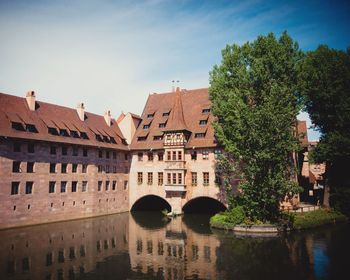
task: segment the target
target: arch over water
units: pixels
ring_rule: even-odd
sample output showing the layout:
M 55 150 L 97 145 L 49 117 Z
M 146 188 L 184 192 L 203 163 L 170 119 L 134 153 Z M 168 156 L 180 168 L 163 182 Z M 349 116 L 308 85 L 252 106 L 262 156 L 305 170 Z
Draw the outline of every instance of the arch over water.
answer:
M 209 213 L 211 214 L 226 210 L 226 206 L 224 204 L 217 200 L 213 198 L 209 197 L 198 197 L 188 201 L 183 207 L 182 209 L 184 213 Z
M 131 211 L 161 211 L 165 209 L 169 212 L 171 212 L 171 205 L 164 199 L 158 196 L 154 195 L 147 195 L 138 199 L 133 205 L 131 209 Z

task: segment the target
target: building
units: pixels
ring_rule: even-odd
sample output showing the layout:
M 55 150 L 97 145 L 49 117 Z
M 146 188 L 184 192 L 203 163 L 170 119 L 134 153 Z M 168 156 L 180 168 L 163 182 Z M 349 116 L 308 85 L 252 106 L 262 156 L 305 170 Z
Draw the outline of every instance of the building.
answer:
M 103 116 L 86 112 L 82 103 L 74 109 L 37 101 L 34 91 L 28 92 L 25 98 L 0 93 L 0 214 L 0 228 L 4 228 L 110 214 L 140 209 L 145 205 L 151 208 L 160 201 L 164 209 L 176 214 L 185 212 L 198 206 L 208 205 L 207 209 L 222 210 L 227 206 L 216 164 L 219 156 L 222 152 L 216 141 L 212 124 L 214 118 L 211 111 L 208 89 L 187 90 L 178 88 L 172 92 L 149 95 L 141 117 L 131 113 L 123 114 L 115 121 L 108 110 Z M 298 127 L 306 128 L 305 123 L 299 122 Z M 290 202 L 286 201 L 283 206 L 288 208 Z
M 111 118 L 110 111 L 106 112 L 104 116 L 99 116 L 85 111 L 83 103 L 78 105 L 77 110 L 37 101 L 35 93 L 31 91 L 23 98 L 4 94 L 0 94 L 0 194 L 0 228 L 80 218 L 129 211 L 128 190 L 128 183 L 130 160 L 128 153 L 128 146 L 115 120 Z

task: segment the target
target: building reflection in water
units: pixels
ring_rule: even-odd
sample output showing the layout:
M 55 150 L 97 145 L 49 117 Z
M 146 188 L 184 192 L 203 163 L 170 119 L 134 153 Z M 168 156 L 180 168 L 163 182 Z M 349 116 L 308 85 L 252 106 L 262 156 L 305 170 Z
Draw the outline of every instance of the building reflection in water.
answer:
M 347 255 L 350 244 L 348 237 L 350 233 L 350 226 L 291 234 L 283 237 L 271 238 L 236 238 L 233 234 L 220 231 L 213 234 L 208 226 L 208 217 L 203 216 L 187 215 L 168 220 L 160 214 L 140 212 L 131 214 L 127 213 L 101 217 L 0 231 L 1 246 L 0 251 L 0 280 L 15 279 L 145 279 L 279 279 L 283 274 L 283 279 L 337 279 L 349 266 Z

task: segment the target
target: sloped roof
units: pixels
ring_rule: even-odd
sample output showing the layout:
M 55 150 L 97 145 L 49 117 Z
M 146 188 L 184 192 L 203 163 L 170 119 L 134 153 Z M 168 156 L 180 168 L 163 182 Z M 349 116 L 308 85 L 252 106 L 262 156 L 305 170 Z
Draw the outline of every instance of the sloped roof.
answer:
M 209 99 L 208 88 L 188 90 L 179 90 L 175 92 L 171 92 L 159 94 L 150 94 L 141 116 L 142 120 L 133 138 L 130 149 L 163 149 L 163 140 L 154 140 L 154 136 L 158 136 L 166 131 L 173 130 L 186 130 L 190 132 L 190 138 L 185 148 L 199 147 L 215 147 L 216 145 L 214 134 L 214 130 L 211 124 L 214 118 L 210 112 L 202 113 L 202 109 L 209 109 L 211 104 Z M 149 131 L 146 141 L 138 141 L 138 137 L 145 136 L 145 131 Z M 202 138 L 195 138 L 195 133 L 203 133 L 204 130 L 206 135 Z M 208 121 L 206 125 L 200 125 L 199 122 L 204 119 Z M 144 124 L 148 124 L 152 120 L 149 129 L 144 129 Z M 165 128 L 159 127 L 161 123 L 166 123 Z M 146 117 L 153 114 L 153 117 Z M 168 117 L 166 113 L 170 113 Z
M 0 136 L 53 142 L 84 145 L 124 150 L 128 150 L 128 146 L 122 142 L 124 138 L 115 120 L 111 119 L 111 126 L 108 126 L 102 116 L 87 112 L 85 112 L 85 120 L 81 121 L 77 113 L 76 109 L 69 108 L 44 102 L 36 101 L 36 111 L 31 111 L 28 106 L 25 98 L 0 93 Z M 59 136 L 48 133 L 48 127 L 70 130 L 75 130 L 78 132 L 85 132 L 89 139 Z M 36 128 L 38 132 L 20 131 L 12 128 L 12 122 L 18 122 L 24 124 L 33 124 Z M 101 142 L 97 140 L 95 133 L 99 133 L 103 136 L 113 137 L 116 143 Z
M 306 121 L 302 121 L 298 120 L 297 123 L 297 132 L 299 136 L 300 144 L 303 146 L 308 146 L 309 142 L 308 139 L 307 130 L 307 126 Z

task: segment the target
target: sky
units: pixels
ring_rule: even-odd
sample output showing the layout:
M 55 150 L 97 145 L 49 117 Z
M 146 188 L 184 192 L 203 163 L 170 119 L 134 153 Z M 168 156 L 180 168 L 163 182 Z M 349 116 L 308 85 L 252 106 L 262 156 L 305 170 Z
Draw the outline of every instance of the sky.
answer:
M 174 85 L 189 89 L 209 87 L 209 73 L 215 64 L 219 64 L 221 60 L 221 50 L 228 44 L 241 44 L 253 40 L 259 35 L 274 32 L 278 37 L 285 29 L 303 50 L 313 50 L 320 44 L 326 44 L 333 48 L 345 50 L 350 44 L 350 4 L 345 1 L 308 0 L 300 1 L 261 1 L 257 0 L 237 1 L 193 1 L 189 0 L 113 1 L 102 0 L 62 1 L 39 0 L 35 1 L 0 0 L 0 92 L 24 97 L 27 91 L 34 90 L 38 100 L 75 108 L 77 104 L 83 102 L 87 111 L 102 114 L 109 109 L 114 117 L 118 117 L 120 113 L 130 111 L 140 115 L 149 94 L 171 91 L 173 80 L 180 81 Z M 309 130 L 309 139 L 313 140 L 319 137 L 319 132 Z M 308 120 L 308 125 L 311 125 L 307 115 L 303 112 L 299 118 Z

